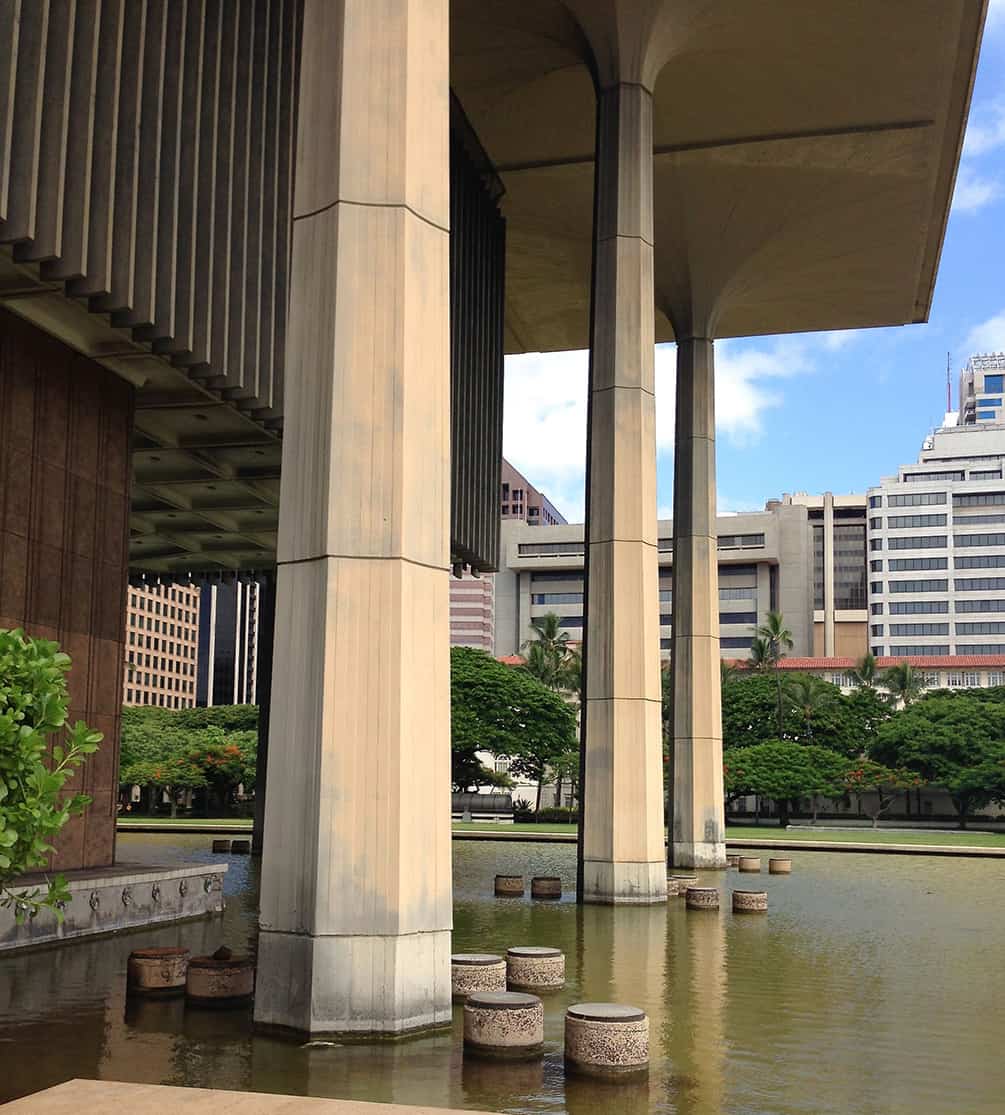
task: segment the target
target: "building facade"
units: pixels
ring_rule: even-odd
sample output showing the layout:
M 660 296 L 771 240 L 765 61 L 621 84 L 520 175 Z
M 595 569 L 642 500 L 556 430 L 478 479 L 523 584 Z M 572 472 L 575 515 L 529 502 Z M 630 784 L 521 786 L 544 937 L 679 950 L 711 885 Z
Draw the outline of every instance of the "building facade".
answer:
M 152 706 L 174 709 L 193 707 L 197 702 L 197 679 L 201 663 L 199 652 L 200 608 L 200 587 L 180 584 L 148 584 L 137 582 L 129 585 L 126 610 L 126 653 L 123 686 L 123 704 L 130 706 Z
M 477 577 L 465 570 L 460 577 L 452 576 L 450 583 L 450 641 L 452 646 L 466 646 L 484 650 L 491 653 L 494 647 L 494 575 L 490 574 Z
M 875 655 L 905 658 L 963 655 L 996 655 L 1005 653 L 1005 425 L 966 416 L 970 409 L 964 404 L 958 424 L 945 426 L 926 438 L 917 463 L 900 467 L 897 474 L 869 490 L 869 598 L 870 648 Z
M 502 466 L 501 493 L 501 516 L 503 520 L 514 519 L 525 522 L 529 525 L 539 525 L 548 526 L 564 524 L 568 521 L 541 491 L 536 488 L 503 457 Z
M 1005 353 L 977 354 L 971 357 L 959 378 L 959 403 L 958 422 L 962 425 L 971 425 L 1002 422 L 1005 411 Z
M 236 580 L 206 585 L 201 592 L 198 629 L 199 657 L 196 691 L 196 704 L 203 706 L 258 703 L 257 679 L 260 587 L 257 582 Z
M 793 635 L 796 653 L 811 654 L 814 639 L 813 538 L 808 506 L 791 500 L 773 502 L 766 511 L 718 517 L 719 652 L 723 658 L 747 658 L 757 629 L 772 609 L 781 611 Z M 582 524 L 532 529 L 521 523 L 503 522 L 500 570 L 496 575 L 496 655 L 517 654 L 522 644 L 533 636 L 532 621 L 550 612 L 559 616 L 562 627 L 574 642 L 582 640 L 584 621 L 584 545 Z M 673 570 L 672 522 L 660 521 L 658 534 L 660 651 L 664 659 L 670 656 L 673 606 L 672 574 Z

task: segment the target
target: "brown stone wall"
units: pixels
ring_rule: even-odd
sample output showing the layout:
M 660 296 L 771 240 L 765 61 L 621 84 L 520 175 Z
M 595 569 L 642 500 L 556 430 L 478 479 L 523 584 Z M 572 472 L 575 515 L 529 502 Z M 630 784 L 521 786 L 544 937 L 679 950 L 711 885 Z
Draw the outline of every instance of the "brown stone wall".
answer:
M 128 562 L 128 523 L 133 389 L 121 379 L 15 316 L 0 310 L 0 627 L 23 626 L 30 634 L 57 640 L 74 661 L 70 675 L 71 715 L 104 732 L 104 742 L 77 779 L 94 800 L 84 817 L 72 819 L 59 838 L 54 868 L 107 866 L 114 858 L 118 749 L 124 654 L 124 623 Z

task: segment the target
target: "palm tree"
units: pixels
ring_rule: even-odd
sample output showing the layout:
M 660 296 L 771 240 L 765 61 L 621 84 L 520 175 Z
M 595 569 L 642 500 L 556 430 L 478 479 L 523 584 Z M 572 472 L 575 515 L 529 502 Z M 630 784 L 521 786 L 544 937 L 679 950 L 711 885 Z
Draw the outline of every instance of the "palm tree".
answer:
M 752 642 L 748 661 L 751 669 L 760 672 L 766 670 L 770 665 L 770 648 L 766 639 L 755 637 Z
M 892 705 L 897 706 L 900 702 L 906 707 L 922 694 L 924 687 L 922 678 L 908 662 L 904 661 L 888 668 L 881 677 L 881 681 L 888 693 L 888 699 Z
M 531 624 L 536 637 L 525 642 L 522 647 L 526 657 L 526 669 L 549 688 L 564 692 L 573 692 L 579 689 L 581 670 L 581 657 L 578 649 L 570 646 L 568 633 L 561 629 L 561 618 L 553 613 L 533 619 Z
M 720 681 L 722 686 L 727 685 L 736 680 L 737 674 L 737 667 L 732 663 L 722 659 L 720 666 Z
M 856 685 L 861 688 L 874 689 L 879 679 L 879 673 L 875 656 L 871 652 L 867 652 L 859 661 L 853 675 Z
M 783 704 L 780 665 L 781 659 L 785 657 L 787 651 L 792 649 L 794 644 L 791 632 L 786 626 L 782 614 L 778 611 L 771 610 L 768 614 L 766 623 L 757 628 L 756 636 L 767 644 L 767 654 L 766 661 L 774 667 L 777 684 L 777 722 L 778 738 L 782 739 Z
M 784 692 L 789 703 L 799 714 L 805 726 L 807 742 L 812 742 L 813 717 L 835 704 L 836 692 L 833 686 L 819 678 L 811 675 L 798 675 L 786 680 Z

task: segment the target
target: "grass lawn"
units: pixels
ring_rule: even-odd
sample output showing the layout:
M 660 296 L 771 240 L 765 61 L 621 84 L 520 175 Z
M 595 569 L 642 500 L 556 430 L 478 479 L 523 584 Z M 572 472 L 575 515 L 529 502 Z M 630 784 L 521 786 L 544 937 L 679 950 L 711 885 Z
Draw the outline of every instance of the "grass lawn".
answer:
M 491 822 L 458 822 L 454 821 L 452 826 L 454 830 L 469 831 L 530 832 L 553 833 L 574 833 L 578 830 L 576 824 L 564 823 L 522 823 L 502 824 Z
M 197 826 L 201 825 L 228 826 L 236 828 L 252 828 L 252 819 L 246 819 L 230 817 L 221 818 L 181 817 L 172 818 L 162 815 L 152 817 L 133 814 L 120 815 L 116 818 L 120 826 L 127 827 L 131 824 L 141 825 L 156 824 L 184 825 Z
M 775 839 L 794 842 L 800 840 L 846 842 L 939 845 L 947 846 L 960 845 L 975 847 L 1005 847 L 1005 833 L 978 832 L 958 829 L 920 832 L 865 828 L 853 830 L 816 830 L 806 827 L 784 829 L 774 825 L 727 826 L 726 835 L 727 842 L 748 839 Z

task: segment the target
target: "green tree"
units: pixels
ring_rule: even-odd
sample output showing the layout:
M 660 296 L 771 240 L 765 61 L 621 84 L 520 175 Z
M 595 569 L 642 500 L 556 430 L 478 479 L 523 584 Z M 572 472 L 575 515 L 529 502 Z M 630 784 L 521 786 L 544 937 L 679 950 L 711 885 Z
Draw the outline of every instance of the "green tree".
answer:
M 766 623 L 757 628 L 757 638 L 763 639 L 767 645 L 767 662 L 773 667 L 776 681 L 777 697 L 776 723 L 778 736 L 782 737 L 783 727 L 783 699 L 780 663 L 794 644 L 791 632 L 786 626 L 782 614 L 778 611 L 773 610 L 768 613 Z
M 876 659 L 872 652 L 867 652 L 858 662 L 853 674 L 857 686 L 866 689 L 875 689 L 879 679 L 879 672 Z
M 768 669 L 772 665 L 771 658 L 771 649 L 768 640 L 756 635 L 752 640 L 748 662 L 751 669 L 762 672 Z
M 881 681 L 888 694 L 888 699 L 896 707 L 901 705 L 905 707 L 911 704 L 921 696 L 924 690 L 922 678 L 908 661 L 904 661 L 888 668 L 882 675 Z
M 578 748 L 575 711 L 563 697 L 526 671 L 505 666 L 484 652 L 470 648 L 454 647 L 451 651 L 452 750 L 470 757 L 480 750 L 511 759 L 511 772 L 537 782 L 537 804 L 551 764 Z
M 806 742 L 812 741 L 814 721 L 837 703 L 840 697 L 840 691 L 834 686 L 813 675 L 796 674 L 787 679 L 783 688 L 783 697 L 796 712 L 803 724 Z
M 80 721 L 69 727 L 67 675 L 72 663 L 55 642 L 27 637 L 22 630 L 0 630 L 0 906 L 13 907 L 18 921 L 44 907 L 52 909 L 61 921 L 61 908 L 70 895 L 62 875 L 47 880 L 45 887 L 14 890 L 15 880 L 31 870 L 44 867 L 54 848 L 51 842 L 71 817 L 83 813 L 91 799 L 83 794 L 64 793 L 65 784 L 90 755 L 97 751 L 102 735 Z
M 967 693 L 936 693 L 910 704 L 879 727 L 870 750 L 870 758 L 889 767 L 908 769 L 920 777 L 923 782 L 943 787 L 949 793 L 959 818 L 960 827 L 965 828 L 968 814 L 992 801 L 1005 799 L 1005 706 L 984 701 Z
M 752 746 L 726 751 L 723 763 L 725 788 L 731 796 L 750 794 L 775 801 L 781 827 L 787 825 L 792 802 L 803 797 L 829 796 L 835 792 L 847 762 L 843 757 L 828 749 L 803 745 L 789 740 L 769 740 Z
M 871 792 L 876 794 L 876 806 L 865 806 L 864 810 L 872 822 L 872 827 L 876 828 L 882 815 L 894 804 L 898 793 L 905 792 L 922 784 L 920 776 L 906 768 L 891 768 L 867 758 L 860 758 L 857 762 L 851 763 L 845 773 L 844 784 L 845 791 L 854 793 L 858 796 L 859 810 L 863 810 L 862 794 Z
M 547 687 L 560 692 L 573 693 L 578 692 L 581 679 L 581 661 L 579 651 L 570 644 L 568 633 L 562 629 L 560 617 L 553 612 L 533 619 L 531 624 L 536 636 L 522 645 L 526 660 L 524 668 Z

